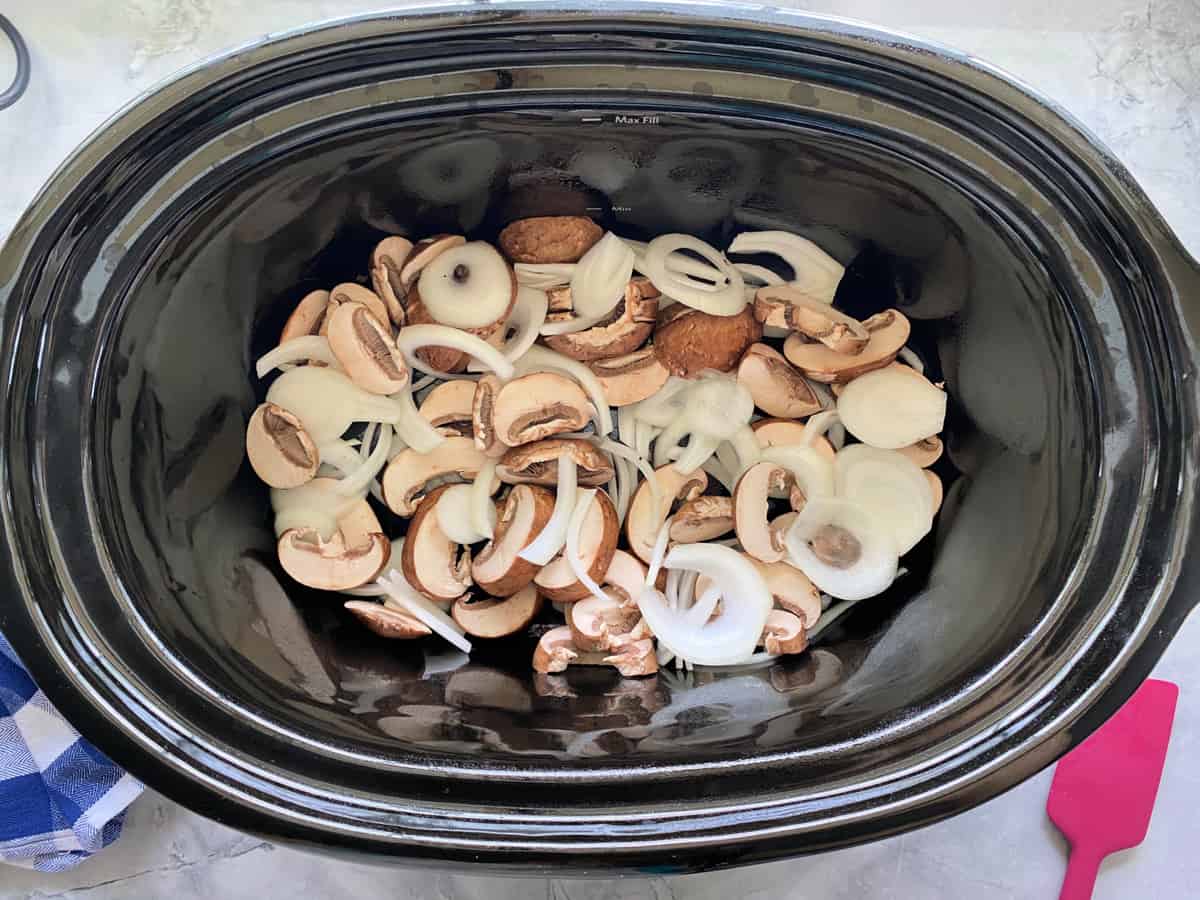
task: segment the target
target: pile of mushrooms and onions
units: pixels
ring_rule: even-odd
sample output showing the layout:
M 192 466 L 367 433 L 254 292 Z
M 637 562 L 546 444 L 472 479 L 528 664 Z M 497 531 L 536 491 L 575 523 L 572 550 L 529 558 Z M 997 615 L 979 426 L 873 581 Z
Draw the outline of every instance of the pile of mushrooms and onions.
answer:
M 449 234 L 385 238 L 373 249 L 363 278 L 304 295 L 287 320 L 277 345 L 257 361 L 256 374 L 270 383 L 246 430 L 250 466 L 270 488 L 279 565 L 292 579 L 311 588 L 343 595 L 343 606 L 375 634 L 391 639 L 437 638 L 469 653 L 473 643 L 523 634 L 538 638 L 531 665 L 541 673 L 578 665 L 611 666 L 625 676 L 651 675 L 660 666 L 736 666 L 804 651 L 832 615 L 890 588 L 906 555 L 929 533 L 941 502 L 943 483 L 929 468 L 940 458 L 947 396 L 908 347 L 910 323 L 896 308 L 857 321 L 834 306 L 844 267 L 803 236 L 774 231 L 741 233 L 722 251 L 692 236 L 666 233 L 645 243 L 619 236 L 580 216 L 548 216 L 514 220 L 492 243 Z

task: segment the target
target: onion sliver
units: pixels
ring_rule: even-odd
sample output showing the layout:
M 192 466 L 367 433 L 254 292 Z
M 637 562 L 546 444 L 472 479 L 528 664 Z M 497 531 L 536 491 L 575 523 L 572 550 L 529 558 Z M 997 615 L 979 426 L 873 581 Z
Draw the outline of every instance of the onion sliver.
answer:
M 665 565 L 670 569 L 689 569 L 708 576 L 724 596 L 736 598 L 736 602 L 723 603 L 719 615 L 702 623 L 689 623 L 685 615 L 668 609 L 665 599 L 655 591 L 644 590 L 638 600 L 641 611 L 654 635 L 676 655 L 696 664 L 723 665 L 741 662 L 753 655 L 773 604 L 772 596 L 761 574 L 751 560 L 733 549 L 713 544 L 678 544 L 667 554 Z
M 514 375 L 513 365 L 500 351 L 473 334 L 444 325 L 421 324 L 402 327 L 399 331 L 396 342 L 411 368 L 441 377 L 447 374 L 431 368 L 418 359 L 416 351 L 427 346 L 444 347 L 454 349 L 472 356 L 494 373 L 503 381 L 510 380 Z
M 812 446 L 818 438 L 823 436 L 836 424 L 841 421 L 837 409 L 830 409 L 811 415 L 805 423 L 799 443 L 804 446 Z
M 584 253 L 576 265 L 570 284 L 573 311 L 577 316 L 594 317 L 608 315 L 624 297 L 625 290 L 632 276 L 635 254 L 633 250 L 613 233 L 608 233 Z
M 844 267 L 813 242 L 805 238 L 783 231 L 744 232 L 735 238 L 728 248 L 728 253 L 766 253 L 780 256 L 793 270 L 793 276 L 789 284 L 810 298 L 828 304 L 832 303 L 838 286 L 844 274 Z
M 747 424 L 734 433 L 731 442 L 738 466 L 735 471 L 732 467 L 729 460 L 723 460 L 727 468 L 735 478 L 740 476 L 741 472 L 755 464 L 762 457 L 762 449 L 754 430 Z
M 661 527 L 657 535 L 648 566 L 645 582 L 645 586 L 649 588 L 653 587 L 663 564 L 668 545 L 670 528 L 672 523 L 672 517 L 668 516 Z
M 609 435 L 613 429 L 612 413 L 601 384 L 590 368 L 579 362 L 535 343 L 516 363 L 517 370 L 522 374 L 538 371 L 551 371 L 561 373 L 575 379 L 588 395 L 596 411 L 596 423 L 598 434 Z
M 832 496 L 835 492 L 834 466 L 829 458 L 813 447 L 792 445 L 777 445 L 762 450 L 760 459 L 783 467 L 792 473 L 798 487 L 807 500 L 817 497 Z
M 575 503 L 577 491 L 577 467 L 573 458 L 568 453 L 558 457 L 556 498 L 551 517 L 536 538 L 518 554 L 520 558 L 541 566 L 546 565 L 565 545 L 567 529 Z
M 546 336 L 554 336 L 577 333 L 594 327 L 606 319 L 607 315 L 586 317 L 576 316 L 560 321 L 544 323 L 539 330 L 540 334 Z
M 808 500 L 784 536 L 789 562 L 804 573 L 819 589 L 835 597 L 849 600 L 875 596 L 888 588 L 896 577 L 898 558 L 892 536 L 877 523 L 872 513 L 861 505 L 845 498 L 817 497 Z M 842 567 L 832 565 L 817 556 L 809 544 L 827 525 L 848 531 L 859 543 L 859 558 L 850 565 Z
M 544 291 L 526 286 L 520 286 L 512 313 L 505 326 L 505 331 L 516 329 L 513 337 L 505 343 L 501 350 L 504 357 L 510 361 L 514 361 L 522 356 L 535 342 L 547 316 L 548 300 Z
M 705 462 L 715 453 L 718 445 L 717 439 L 694 433 L 684 451 L 674 463 L 675 470 L 684 475 L 689 474 L 702 467 Z
M 940 433 L 943 429 L 947 403 L 946 393 L 935 386 L 915 370 L 889 367 L 863 374 L 846 384 L 837 400 L 837 409 L 847 430 L 865 444 L 884 449 L 899 449 Z
M 568 565 L 578 581 L 594 596 L 608 604 L 619 605 L 618 601 L 603 592 L 600 586 L 591 576 L 581 557 L 579 548 L 581 531 L 588 512 L 594 500 L 596 491 L 591 489 L 578 490 L 574 508 L 567 528 L 564 553 Z
M 916 372 L 923 375 L 925 371 L 925 365 L 918 355 L 910 347 L 906 346 L 901 348 L 898 354 L 898 358 L 902 360 L 910 366 Z
M 837 454 L 834 462 L 835 488 L 837 495 L 852 501 L 868 511 L 879 526 L 886 529 L 895 541 L 897 554 L 904 555 L 931 530 L 934 510 L 932 493 L 925 473 L 903 454 L 893 450 L 883 450 L 859 443 L 846 448 Z
M 569 284 L 573 276 L 576 264 L 570 263 L 530 264 L 518 263 L 513 266 L 519 286 L 526 286 L 544 291 Z
M 718 316 L 734 316 L 745 308 L 744 283 L 740 272 L 715 248 L 689 235 L 667 234 L 655 238 L 648 246 L 642 262 L 643 272 L 661 292 L 699 311 Z M 708 284 L 674 270 L 668 263 L 669 255 L 683 249 L 687 249 L 703 257 L 728 280 L 723 284 Z
M 407 582 L 399 571 L 393 568 L 376 580 L 385 588 L 386 596 L 385 604 L 390 600 L 398 609 L 409 613 L 423 622 L 426 626 L 465 653 L 470 653 L 471 645 L 461 628 L 446 613 L 420 594 Z
M 685 619 L 689 625 L 702 625 L 711 617 L 722 596 L 720 587 L 713 585 L 708 588 L 688 609 L 685 615 Z
M 314 360 L 322 362 L 331 367 L 340 368 L 340 364 L 331 349 L 327 338 L 322 335 L 303 335 L 282 343 L 259 358 L 256 364 L 256 374 L 260 379 L 275 368 L 292 363 L 299 363 Z
M 650 485 L 652 509 L 659 509 L 662 493 L 660 483 L 655 470 L 647 459 L 624 444 L 605 438 L 596 439 L 596 445 L 603 450 L 632 463 L 644 477 Z M 635 483 L 632 488 L 637 488 Z M 633 491 L 631 488 L 631 500 Z
M 359 466 L 336 484 L 334 490 L 342 496 L 365 496 L 371 485 L 387 463 L 392 437 L 392 429 L 388 427 L 381 430 L 373 448 L 367 458 L 361 462 Z
M 490 459 L 482 465 L 471 486 L 471 525 L 485 539 L 489 540 L 493 538 L 497 515 L 495 504 L 491 501 L 492 485 L 497 464 L 495 459 Z
M 776 286 L 784 283 L 784 279 L 772 270 L 762 266 L 746 263 L 733 263 L 734 267 L 743 275 L 743 280 L 752 279 L 758 282 L 760 286 Z
M 420 454 L 428 453 L 435 449 L 445 440 L 445 436 L 423 416 L 419 412 L 411 392 L 407 389 L 391 395 L 398 413 L 398 420 L 394 423 L 397 432 L 403 442 Z
M 719 483 L 732 495 L 735 487 L 735 480 L 729 473 L 724 465 L 717 458 L 713 457 L 705 461 L 701 468 L 705 473 L 714 479 Z
M 320 446 L 340 436 L 355 422 L 379 422 L 393 424 L 400 420 L 401 413 L 394 401 L 386 397 L 368 392 L 359 387 L 342 372 L 331 367 L 299 366 L 281 374 L 268 389 L 266 400 L 289 411 L 299 419 L 315 445 Z

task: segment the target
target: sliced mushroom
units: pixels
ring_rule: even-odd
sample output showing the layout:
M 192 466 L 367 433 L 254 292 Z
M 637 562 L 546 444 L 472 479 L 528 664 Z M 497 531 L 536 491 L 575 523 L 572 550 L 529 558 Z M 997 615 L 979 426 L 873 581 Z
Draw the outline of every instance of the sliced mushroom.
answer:
M 391 236 L 381 241 L 374 249 L 371 256 L 371 268 L 370 272 L 374 291 L 384 302 L 391 320 L 395 326 L 400 327 L 405 323 L 404 302 L 407 290 L 400 277 L 401 270 L 413 247 L 412 241 L 400 236 Z
M 839 353 L 819 342 L 810 341 L 795 332 L 788 337 L 783 348 L 785 357 L 807 377 L 823 383 L 845 383 L 867 372 L 882 368 L 891 363 L 908 340 L 910 329 L 909 321 L 898 310 L 885 310 L 862 323 L 871 335 L 865 347 L 857 354 Z
M 614 638 L 627 635 L 631 632 L 641 619 L 641 614 L 636 605 L 625 606 L 615 597 L 605 598 L 592 595 L 571 604 L 566 615 L 575 646 L 580 649 L 593 651 L 610 650 L 614 645 Z
M 734 530 L 734 520 L 733 501 L 731 497 L 699 496 L 680 505 L 673 518 L 669 531 L 670 540 L 683 543 L 701 542 L 721 537 Z
M 476 385 L 473 381 L 465 379 L 445 381 L 433 388 L 426 396 L 419 408 L 420 415 L 446 435 L 473 436 L 472 418 Z
M 412 516 L 422 496 L 441 484 L 473 480 L 487 459 L 475 446 L 471 437 L 450 436 L 431 453 L 422 454 L 409 447 L 403 450 L 388 463 L 382 478 L 383 497 L 389 508 L 399 516 Z
M 501 249 L 512 262 L 536 264 L 577 262 L 604 234 L 603 229 L 586 216 L 541 216 L 522 219 L 512 222 L 501 231 L 498 240 Z
M 408 367 L 391 334 L 390 325 L 382 324 L 366 306 L 355 302 L 343 302 L 333 312 L 328 323 L 328 337 L 330 347 L 344 371 L 357 385 L 372 393 L 388 395 L 398 392 L 408 384 L 409 374 Z
M 541 440 L 552 435 L 581 430 L 594 415 L 594 409 L 585 392 L 575 380 L 555 372 L 538 372 L 516 378 L 501 386 L 491 405 L 492 417 L 491 424 L 498 440 L 512 448 Z
M 472 402 L 471 422 L 475 446 L 488 457 L 493 458 L 504 454 L 508 446 L 500 440 L 495 424 L 495 399 L 504 383 L 494 374 L 483 374 L 475 384 Z
M 940 509 L 944 498 L 944 488 L 941 479 L 934 473 L 928 470 L 923 470 L 925 476 L 929 483 L 932 496 L 932 500 L 933 514 L 936 515 Z
M 642 638 L 616 642 L 609 656 L 604 657 L 604 662 L 615 667 L 623 677 L 637 677 L 654 674 L 658 671 L 654 642 L 651 638 Z
M 533 658 L 533 669 L 540 673 L 562 672 L 580 657 L 580 651 L 574 646 L 571 629 L 565 625 L 550 630 L 543 634 L 536 647 Z
M 447 250 L 465 244 L 467 239 L 460 235 L 438 234 L 424 239 L 413 245 L 401 267 L 398 276 L 399 284 L 404 295 L 408 294 L 422 271 L 435 259 Z
M 280 537 L 277 544 L 277 554 L 284 571 L 301 584 L 317 589 L 339 591 L 360 586 L 375 579 L 387 564 L 391 553 L 391 545 L 382 533 L 371 534 L 365 542 L 351 545 L 340 530 L 326 542 L 314 528 L 288 529 Z
M 933 435 L 906 446 L 898 448 L 898 452 L 904 455 L 920 468 L 927 468 L 932 465 L 941 457 L 943 450 L 943 442 L 939 436 Z
M 766 563 L 755 560 L 755 564 L 765 580 L 777 607 L 800 617 L 806 629 L 811 629 L 816 623 L 822 611 L 822 604 L 820 592 L 807 576 L 801 571 L 785 561 Z M 699 582 L 696 591 L 701 591 Z M 794 518 L 794 514 L 789 514 L 789 518 Z
M 760 288 L 756 291 L 754 308 L 756 318 L 765 325 L 776 327 L 781 325 L 820 342 L 836 352 L 854 354 L 861 352 L 871 338 L 868 330 L 857 320 L 835 309 L 831 305 L 809 297 L 791 285 L 779 285 Z
M 822 403 L 811 385 L 791 365 L 781 354 L 765 344 L 755 343 L 746 350 L 737 369 L 737 379 L 750 393 L 756 406 L 768 415 L 789 418 L 798 418 L 814 414 L 822 409 Z
M 330 291 L 316 290 L 306 295 L 299 303 L 285 323 L 281 333 L 279 343 L 282 344 L 297 337 L 317 334 L 322 328 L 330 295 Z
M 433 490 L 420 501 L 408 527 L 400 560 L 402 573 L 413 587 L 431 600 L 445 602 L 457 599 L 471 587 L 470 552 L 447 537 L 440 526 L 436 512 L 436 505 L 448 486 L 444 485 Z
M 772 494 L 795 495 L 795 479 L 787 469 L 769 462 L 762 462 L 749 467 L 742 475 L 736 484 L 733 498 L 735 526 L 738 539 L 746 553 L 758 560 L 769 563 L 781 561 L 787 553 L 779 529 L 773 529 L 768 519 L 768 502 Z
M 343 604 L 344 608 L 351 612 L 367 628 L 381 637 L 392 639 L 412 639 L 426 636 L 432 633 L 428 626 L 416 618 L 402 611 L 387 607 L 381 603 L 365 600 L 352 600 Z
M 539 568 L 536 564 L 523 559 L 519 555 L 540 533 L 551 516 L 555 502 L 555 495 L 543 487 L 525 484 L 512 487 L 501 505 L 493 537 L 476 556 L 472 564 L 472 576 L 477 585 L 488 594 L 503 597 L 513 595 L 531 583 Z
M 760 640 L 761 644 L 768 653 L 779 655 L 801 653 L 807 648 L 807 636 L 804 622 L 798 616 L 784 610 L 775 609 L 768 613 Z
M 533 586 L 529 585 L 513 595 L 505 598 L 484 597 L 477 599 L 462 597 L 455 601 L 451 610 L 452 617 L 467 634 L 482 638 L 499 638 L 522 632 L 531 622 L 541 608 L 542 598 Z
M 592 327 L 578 332 L 546 336 L 543 341 L 552 349 L 574 359 L 586 362 L 626 355 L 636 350 L 649 338 L 655 327 L 659 292 L 647 279 L 639 277 L 631 280 L 626 287 L 623 298 L 606 318 Z M 558 316 L 570 320 L 571 314 L 553 313 L 547 319 L 547 323 L 558 321 Z
M 623 550 L 616 550 L 605 574 L 602 585 L 606 592 L 613 594 L 626 606 L 636 605 L 637 599 L 643 587 L 647 574 L 646 567 L 633 555 Z
M 694 378 L 706 371 L 728 372 L 733 370 L 747 348 L 762 337 L 762 329 L 749 305 L 733 316 L 710 315 L 679 303 L 659 312 L 654 342 L 655 351 L 660 361 L 671 374 L 685 378 Z
M 594 494 L 593 500 L 584 518 L 579 541 L 579 564 L 595 582 L 599 582 L 604 576 L 611 562 L 619 539 L 620 527 L 615 508 L 606 493 L 599 491 Z M 573 567 L 561 552 L 539 571 L 533 582 L 547 599 L 563 602 L 580 600 L 589 594 L 589 589 L 576 577 Z
M 417 357 L 427 365 L 438 372 L 457 373 L 465 370 L 470 360 L 469 354 L 453 347 L 437 346 L 427 346 L 417 350 Z M 418 285 L 413 285 L 409 292 L 406 304 L 406 320 L 409 325 L 444 324 L 437 320 L 423 302 Z M 496 336 L 502 329 L 508 314 L 506 311 L 502 318 L 482 328 L 467 328 L 461 330 L 489 342 L 495 342 Z M 514 288 L 513 295 L 514 304 L 516 292 Z
M 576 438 L 553 438 L 509 449 L 497 464 L 497 475 L 502 482 L 510 484 L 526 483 L 553 486 L 557 484 L 558 472 L 558 457 L 569 454 L 576 464 L 577 482 L 579 486 L 596 487 L 605 485 L 615 476 L 612 464 L 608 457 L 588 440 Z
M 592 361 L 589 366 L 600 382 L 605 396 L 610 406 L 620 407 L 639 402 L 653 395 L 666 383 L 670 373 L 659 359 L 653 346 L 647 346 L 626 355 Z
M 330 292 L 326 313 L 320 332 L 326 335 L 334 312 L 340 305 L 348 303 L 357 303 L 366 307 L 384 329 L 391 335 L 390 317 L 386 305 L 381 298 L 368 288 L 352 282 L 346 282 L 335 286 Z
M 246 435 L 246 452 L 252 467 L 262 481 L 274 488 L 292 488 L 307 483 L 316 475 L 320 462 L 318 449 L 299 419 L 287 410 L 268 402 L 260 405 L 255 411 L 248 424 Z
M 794 421 L 789 419 L 769 418 L 754 422 L 751 426 L 762 448 L 777 446 L 798 446 L 803 444 L 805 427 L 803 422 Z M 836 452 L 832 445 L 823 434 L 813 439 L 811 446 L 832 460 L 835 456 Z
M 648 480 L 641 483 L 633 495 L 626 518 L 626 536 L 632 552 L 643 562 L 647 563 L 651 560 L 657 535 L 676 500 L 689 501 L 703 493 L 708 483 L 707 475 L 701 470 L 696 470 L 686 475 L 680 474 L 672 464 L 654 470 L 660 493 L 657 509 L 655 508 L 652 487 Z

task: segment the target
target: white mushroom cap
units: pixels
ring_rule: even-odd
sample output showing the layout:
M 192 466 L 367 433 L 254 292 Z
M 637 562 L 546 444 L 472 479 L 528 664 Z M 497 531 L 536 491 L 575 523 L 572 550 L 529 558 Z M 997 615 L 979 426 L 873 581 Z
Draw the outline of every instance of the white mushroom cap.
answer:
M 774 654 L 791 654 L 803 652 L 807 647 L 807 637 L 804 623 L 798 616 L 784 610 L 775 609 L 768 614 L 760 641 L 766 652 Z
M 402 282 L 400 275 L 404 263 L 412 251 L 413 245 L 408 239 L 400 236 L 391 236 L 381 241 L 374 249 L 371 256 L 371 273 L 372 285 L 376 294 L 384 301 L 393 325 L 400 326 L 404 324 L 404 302 L 408 287 Z
M 552 486 L 557 484 L 558 458 L 567 454 L 574 460 L 577 471 L 577 483 L 582 486 L 596 487 L 606 485 L 614 476 L 613 466 L 608 457 L 588 440 L 572 438 L 553 438 L 512 448 L 505 453 L 497 465 L 497 475 L 502 482 L 511 484 L 528 483 Z
M 282 344 L 297 337 L 317 334 L 323 325 L 331 292 L 324 290 L 315 290 L 304 296 L 285 323 L 278 342 Z
M 381 637 L 392 639 L 411 639 L 426 636 L 432 633 L 428 627 L 418 619 L 405 612 L 388 607 L 378 602 L 366 600 L 352 600 L 343 604 L 344 608 L 351 612 L 370 630 Z
M 768 520 L 768 500 L 773 493 L 789 493 L 795 485 L 794 477 L 785 467 L 768 462 L 760 462 L 748 468 L 739 479 L 735 487 L 733 502 L 735 525 L 738 539 L 746 553 L 760 561 L 769 563 L 781 561 L 787 553 L 780 536 Z
M 387 307 L 383 300 L 370 289 L 352 282 L 337 284 L 329 293 L 329 299 L 324 320 L 320 330 L 321 335 L 327 333 L 331 318 L 341 304 L 358 303 L 366 307 L 379 323 L 390 335 L 391 321 Z
M 733 501 L 732 497 L 714 496 L 698 496 L 681 504 L 673 517 L 669 532 L 670 540 L 685 543 L 707 541 L 721 537 L 734 530 L 734 516 Z
M 654 394 L 666 383 L 670 373 L 658 358 L 653 346 L 649 346 L 625 355 L 604 359 L 599 359 L 589 363 L 589 367 L 599 380 L 605 397 L 612 407 L 628 406 L 646 399 Z

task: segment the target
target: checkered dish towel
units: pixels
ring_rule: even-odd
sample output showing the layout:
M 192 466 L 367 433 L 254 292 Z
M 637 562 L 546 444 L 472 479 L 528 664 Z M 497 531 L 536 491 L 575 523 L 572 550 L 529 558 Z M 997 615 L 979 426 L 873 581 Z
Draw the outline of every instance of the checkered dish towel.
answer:
M 60 871 L 71 868 L 114 841 L 120 835 L 126 807 L 141 793 L 143 786 L 79 736 L 38 689 L 4 637 L 0 633 L 0 861 L 43 871 Z

